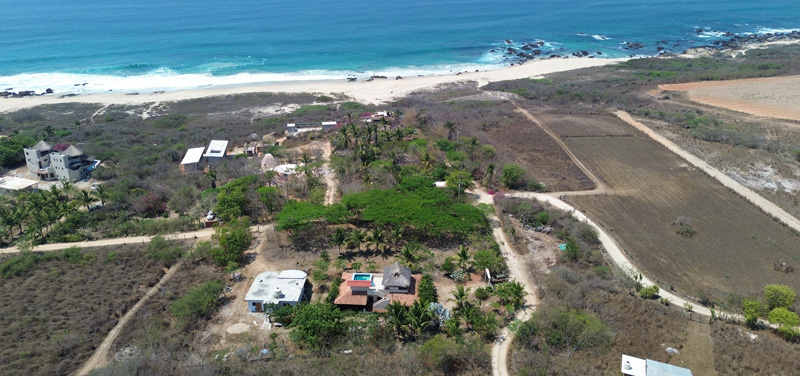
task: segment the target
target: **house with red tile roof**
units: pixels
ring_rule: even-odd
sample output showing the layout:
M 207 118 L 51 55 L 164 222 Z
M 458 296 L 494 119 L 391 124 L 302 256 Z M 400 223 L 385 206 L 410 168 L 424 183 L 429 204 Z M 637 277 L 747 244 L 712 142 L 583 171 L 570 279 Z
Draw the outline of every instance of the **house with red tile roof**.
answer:
M 346 272 L 342 274 L 343 281 L 339 287 L 339 294 L 334 303 L 342 308 L 376 312 L 385 312 L 388 305 L 396 301 L 408 306 L 412 305 L 414 301 L 418 300 L 418 292 L 416 288 L 422 276 L 418 274 L 412 274 L 410 269 L 396 262 L 386 267 L 383 274 L 378 274 L 358 272 L 352 273 Z

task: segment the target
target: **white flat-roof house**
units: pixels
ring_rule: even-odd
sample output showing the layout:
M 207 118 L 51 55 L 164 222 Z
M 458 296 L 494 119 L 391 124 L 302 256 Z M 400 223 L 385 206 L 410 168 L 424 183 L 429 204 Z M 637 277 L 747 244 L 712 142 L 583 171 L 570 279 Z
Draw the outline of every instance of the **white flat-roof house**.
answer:
M 302 301 L 308 301 L 311 297 L 311 285 L 307 280 L 307 274 L 299 270 L 284 270 L 279 273 L 274 271 L 263 272 L 256 277 L 249 290 L 245 298 L 248 305 L 248 312 L 264 312 L 269 305 L 285 306 L 289 305 L 293 306 Z
M 56 150 L 54 146 L 42 140 L 32 147 L 23 149 L 28 169 L 31 173 L 36 175 L 40 180 L 59 180 L 63 179 L 74 180 L 80 180 L 88 178 L 90 172 L 94 167 L 95 161 L 91 158 L 82 150 L 72 145 L 61 151 Z
M 203 153 L 206 147 L 189 148 L 181 162 L 180 168 L 182 173 L 190 172 L 195 171 L 201 171 L 205 168 L 204 163 L 202 163 Z
M 621 373 L 626 376 L 692 376 L 692 371 L 686 368 L 676 366 L 669 364 L 656 361 L 649 359 L 642 359 L 627 355 L 622 354 L 621 365 Z
M 15 177 L 4 177 L 0 179 L 0 194 L 4 194 L 25 191 L 33 191 L 38 189 L 38 182 L 33 180 L 23 178 Z
M 211 166 L 215 165 L 225 158 L 227 152 L 228 140 L 212 140 L 209 145 L 202 157 L 205 161 L 206 166 Z
M 287 124 L 286 135 L 287 137 L 291 137 L 298 134 L 307 132 L 320 131 L 330 129 L 336 126 L 338 122 L 332 121 L 325 122 L 303 123 L 291 123 Z

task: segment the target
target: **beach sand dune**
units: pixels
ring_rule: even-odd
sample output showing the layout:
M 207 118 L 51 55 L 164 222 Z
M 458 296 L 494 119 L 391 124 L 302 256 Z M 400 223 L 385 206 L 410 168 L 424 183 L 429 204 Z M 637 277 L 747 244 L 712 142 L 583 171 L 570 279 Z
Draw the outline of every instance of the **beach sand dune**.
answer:
M 305 81 L 225 87 L 146 94 L 130 95 L 123 93 L 108 93 L 74 96 L 61 98 L 58 94 L 45 96 L 0 99 L 0 113 L 46 104 L 75 103 L 126 104 L 136 104 L 175 101 L 222 95 L 260 92 L 313 93 L 343 93 L 362 103 L 380 104 L 416 91 L 434 88 L 439 85 L 461 81 L 475 81 L 482 85 L 493 82 L 540 76 L 552 73 L 618 63 L 628 59 L 552 59 L 538 61 L 496 70 L 432 76 L 377 79 L 370 82 L 347 82 L 345 78 L 334 81 Z

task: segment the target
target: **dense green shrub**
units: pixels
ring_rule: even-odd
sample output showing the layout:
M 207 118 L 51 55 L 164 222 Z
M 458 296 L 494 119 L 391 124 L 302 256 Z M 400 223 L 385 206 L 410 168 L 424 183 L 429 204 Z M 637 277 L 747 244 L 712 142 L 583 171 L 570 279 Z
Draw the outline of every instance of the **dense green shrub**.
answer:
M 438 302 L 438 298 L 436 288 L 430 275 L 426 274 L 421 277 L 420 283 L 418 287 L 418 294 L 420 301 L 427 303 Z
M 211 313 L 218 307 L 218 297 L 223 292 L 224 286 L 220 280 L 216 279 L 189 290 L 186 295 L 173 302 L 170 308 L 171 313 L 178 319 L 179 325 L 183 328 L 188 328 L 196 320 L 210 317 Z
M 233 264 L 238 264 L 241 260 L 244 253 L 250 246 L 252 242 L 252 235 L 250 231 L 250 222 L 248 217 L 242 217 L 231 221 L 217 228 L 213 238 L 219 245 L 211 250 L 211 255 L 217 265 L 222 266 L 227 266 Z
M 504 185 L 510 189 L 525 189 L 527 182 L 525 178 L 525 170 L 521 167 L 517 165 L 513 164 L 506 164 L 502 169 L 501 181 Z
M 769 310 L 780 307 L 790 309 L 794 304 L 796 296 L 795 291 L 790 287 L 785 285 L 771 284 L 764 287 L 764 293 L 768 309 Z
M 341 321 L 345 315 L 334 305 L 325 303 L 315 302 L 300 306 L 296 312 L 291 325 L 292 330 L 290 336 L 292 340 L 304 346 L 317 350 L 327 350 L 336 344 L 340 338 L 346 333 L 347 329 Z
M 150 243 L 148 243 L 146 253 L 147 257 L 168 266 L 172 264 L 181 257 L 183 250 L 181 246 L 174 241 L 165 239 L 161 234 L 151 239 Z

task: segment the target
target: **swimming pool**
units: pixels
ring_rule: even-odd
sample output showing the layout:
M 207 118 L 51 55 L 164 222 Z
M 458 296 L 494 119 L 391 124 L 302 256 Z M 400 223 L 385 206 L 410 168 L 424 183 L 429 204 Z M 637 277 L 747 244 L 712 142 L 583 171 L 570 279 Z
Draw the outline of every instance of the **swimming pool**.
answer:
M 358 281 L 369 281 L 372 279 L 372 275 L 371 274 L 363 273 L 357 273 L 353 275 L 353 280 Z

